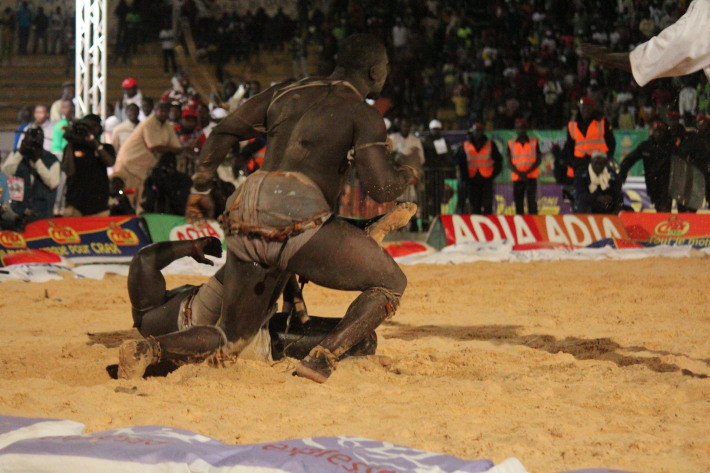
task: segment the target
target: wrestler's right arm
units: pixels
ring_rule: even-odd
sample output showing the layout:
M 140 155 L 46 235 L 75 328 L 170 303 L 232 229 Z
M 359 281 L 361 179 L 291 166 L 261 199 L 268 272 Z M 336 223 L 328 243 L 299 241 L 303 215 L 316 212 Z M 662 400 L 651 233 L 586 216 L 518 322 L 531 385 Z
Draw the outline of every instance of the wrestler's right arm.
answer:
M 215 127 L 202 148 L 197 170 L 192 177 L 195 190 L 199 192 L 209 191 L 210 183 L 215 174 L 217 167 L 221 164 L 228 153 L 237 142 L 253 138 L 265 132 L 266 113 L 275 89 L 269 88 L 246 102 L 236 110 L 228 115 L 222 122 Z
M 386 144 L 387 138 L 385 126 L 381 116 L 376 110 L 369 106 L 364 106 L 362 113 L 358 114 L 360 118 L 355 121 L 354 152 L 354 160 L 360 181 L 368 195 L 377 202 L 388 202 L 393 200 L 403 193 L 406 188 L 422 176 L 421 160 L 415 152 L 410 155 L 401 155 L 397 164 L 390 158 L 390 150 Z

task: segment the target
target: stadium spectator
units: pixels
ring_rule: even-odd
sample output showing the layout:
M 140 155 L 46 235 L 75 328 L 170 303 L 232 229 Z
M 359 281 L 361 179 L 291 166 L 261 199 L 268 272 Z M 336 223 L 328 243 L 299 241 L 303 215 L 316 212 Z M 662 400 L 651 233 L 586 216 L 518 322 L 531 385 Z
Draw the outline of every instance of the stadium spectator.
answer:
M 149 97 L 143 97 L 143 98 L 140 105 L 141 111 L 143 113 L 144 117 L 147 117 L 151 115 L 153 111 L 154 107 L 154 102 L 153 98 Z
M 48 39 L 49 17 L 44 13 L 44 8 L 40 6 L 37 11 L 32 20 L 32 24 L 34 31 L 33 54 L 37 54 L 39 49 L 39 43 L 42 42 L 43 54 L 47 54 L 48 50 Z
M 52 147 L 52 134 L 54 125 L 49 118 L 49 108 L 45 105 L 36 105 L 33 114 L 34 121 L 32 122 L 32 126 L 41 128 L 43 132 L 44 148 L 47 151 L 51 151 Z M 23 140 L 24 135 L 20 137 L 17 147 L 20 147 Z
M 432 120 L 429 124 L 429 134 L 422 141 L 426 166 L 424 170 L 426 202 L 423 221 L 426 229 L 433 219 L 441 213 L 441 205 L 447 202 L 445 191 L 445 179 L 456 177 L 453 168 L 453 152 L 450 143 L 442 134 L 442 123 L 438 120 Z
M 575 200 L 577 213 L 608 214 L 617 214 L 621 209 L 623 202 L 623 196 L 621 190 L 621 184 L 607 154 L 603 152 L 597 151 L 592 155 L 586 169 L 579 169 L 579 179 L 575 179 Z
M 122 81 L 121 86 L 123 93 L 121 98 L 117 102 L 114 109 L 114 113 L 119 120 L 119 123 L 125 121 L 127 118 L 125 110 L 128 104 L 134 104 L 141 108 L 143 98 L 142 93 L 139 89 L 137 81 L 133 77 L 128 77 Z M 140 109 L 139 118 L 141 120 L 145 119 L 145 116 Z
M 66 133 L 68 143 L 65 149 L 62 167 L 67 176 L 66 203 L 63 214 L 66 217 L 93 216 L 108 216 L 109 184 L 107 168 L 113 166 L 116 160 L 116 153 L 112 145 L 100 142 L 99 139 L 103 131 L 100 117 L 90 113 L 71 126 Z
M 45 140 L 43 129 L 39 126 L 31 125 L 26 131 L 18 150 L 10 154 L 3 164 L 1 170 L 9 179 L 9 185 L 12 202 L 12 211 L 27 223 L 37 220 L 52 217 L 56 198 L 56 190 L 60 180 L 60 164 L 56 156 L 42 148 Z
M 64 31 L 67 19 L 62 11 L 61 6 L 57 6 L 53 12 L 49 15 L 49 42 L 51 54 L 64 54 L 65 50 L 64 37 Z
M 139 117 L 140 109 L 135 103 L 129 103 L 126 108 L 126 113 L 127 119 L 115 127 L 112 134 L 112 144 L 116 152 L 119 151 L 123 143 L 125 143 L 129 136 L 133 132 L 140 121 Z
M 134 189 L 134 193 L 130 195 L 129 200 L 138 214 L 142 213 L 140 206 L 144 182 L 157 162 L 156 156 L 168 151 L 179 153 L 182 149 L 179 141 L 172 127 L 167 121 L 170 106 L 165 102 L 160 102 L 156 107 L 152 115 L 141 122 L 134 131 L 122 145 L 118 153 L 112 177 L 121 178 L 126 188 Z
M 163 102 L 169 103 L 171 104 L 175 102 L 180 104 L 181 108 L 194 108 L 202 102 L 198 93 L 191 85 L 189 74 L 181 69 L 171 80 L 172 86 L 171 88 L 164 92 L 160 99 Z
M 166 21 L 163 28 L 159 31 L 159 37 L 161 45 L 163 60 L 163 70 L 165 74 L 177 72 L 177 67 L 174 48 L 175 48 L 175 33 L 169 21 Z
M 477 121 L 468 131 L 467 139 L 458 149 L 455 156 L 455 160 L 459 167 L 460 179 L 460 186 L 458 208 L 458 213 L 465 213 L 465 201 L 468 196 L 471 214 L 489 215 L 493 213 L 494 190 L 493 186 L 495 178 L 499 175 L 502 169 L 502 157 L 496 143 L 485 135 L 485 126 Z
M 14 48 L 15 26 L 16 26 L 15 15 L 10 7 L 6 7 L 0 17 L 0 65 L 2 65 L 5 61 L 7 65 L 11 65 Z
M 527 121 L 523 119 L 516 119 L 515 124 L 516 138 L 508 141 L 508 156 L 513 184 L 515 206 L 517 215 L 525 214 L 525 202 L 527 198 L 527 213 L 533 215 L 538 214 L 537 199 L 537 181 L 540 172 L 541 156 L 539 145 L 536 138 L 530 138 L 527 133 L 528 125 Z
M 32 24 L 33 15 L 29 8 L 27 1 L 23 1 L 20 6 L 20 7 L 16 12 L 16 23 L 18 30 L 18 55 L 26 55 L 29 42 L 30 31 Z
M 53 128 L 51 152 L 55 154 L 61 162 L 64 150 L 64 149 L 67 144 L 64 134 L 74 118 L 74 105 L 72 99 L 66 99 L 61 102 L 59 116 L 60 118 L 56 121 Z
M 657 121 L 652 124 L 650 137 L 641 143 L 623 159 L 620 165 L 619 180 L 622 185 L 625 181 L 631 168 L 639 161 L 643 162 L 646 191 L 657 212 L 671 212 L 672 200 L 669 194 L 669 189 L 671 166 L 670 161 L 672 149 L 672 145 L 669 141 L 668 127 L 662 122 Z
M 52 122 L 56 122 L 62 119 L 61 109 L 63 101 L 68 100 L 74 100 L 75 96 L 75 85 L 73 81 L 65 81 L 62 85 L 62 94 L 60 98 L 53 102 L 50 108 L 50 119 Z
M 400 155 L 409 156 L 415 156 L 418 160 L 420 165 L 424 165 L 425 159 L 422 144 L 420 139 L 411 133 L 412 129 L 412 120 L 408 117 L 400 118 L 398 131 L 389 135 L 393 145 L 393 150 L 395 153 L 395 162 Z M 405 191 L 397 200 L 408 202 L 419 202 L 419 191 L 422 186 L 420 182 L 409 186 Z M 412 219 L 412 229 L 415 229 L 416 222 Z M 418 215 L 421 215 L 421 209 L 417 209 Z
M 180 160 L 179 169 L 190 174 L 194 171 L 195 163 L 194 161 L 203 145 L 206 140 L 205 136 L 198 124 L 198 115 L 196 111 L 187 107 L 182 112 L 179 123 L 173 127 L 180 143 L 182 150 L 180 154 Z
M 28 106 L 23 106 L 18 112 L 18 116 L 17 121 L 19 122 L 19 126 L 14 130 L 13 145 L 12 149 L 15 151 L 18 149 L 19 145 L 24 133 L 25 129 L 30 126 L 32 118 L 32 109 Z

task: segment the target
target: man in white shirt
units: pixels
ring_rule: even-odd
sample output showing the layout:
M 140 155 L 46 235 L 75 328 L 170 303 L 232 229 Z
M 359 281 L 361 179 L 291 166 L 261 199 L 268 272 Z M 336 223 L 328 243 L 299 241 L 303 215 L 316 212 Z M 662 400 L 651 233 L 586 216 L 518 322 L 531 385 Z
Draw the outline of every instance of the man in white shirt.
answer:
M 117 153 L 123 143 L 125 143 L 128 138 L 140 122 L 139 117 L 140 108 L 135 104 L 129 104 L 126 108 L 127 119 L 118 125 L 113 129 L 112 138 L 112 144 Z
M 52 148 L 52 139 L 54 124 L 50 119 L 49 110 L 46 105 L 36 105 L 34 109 L 34 121 L 31 125 L 42 129 L 43 133 L 43 149 L 51 152 Z M 18 150 L 22 143 L 25 135 L 23 134 L 20 138 L 17 144 Z
M 702 69 L 710 80 L 710 37 L 707 33 L 707 29 L 710 24 L 710 0 L 693 0 L 685 14 L 676 22 L 646 42 L 639 45 L 629 53 L 611 52 L 608 48 L 584 43 L 581 48 L 582 54 L 604 67 L 621 69 L 632 73 L 635 80 L 642 87 L 653 79 L 686 75 Z

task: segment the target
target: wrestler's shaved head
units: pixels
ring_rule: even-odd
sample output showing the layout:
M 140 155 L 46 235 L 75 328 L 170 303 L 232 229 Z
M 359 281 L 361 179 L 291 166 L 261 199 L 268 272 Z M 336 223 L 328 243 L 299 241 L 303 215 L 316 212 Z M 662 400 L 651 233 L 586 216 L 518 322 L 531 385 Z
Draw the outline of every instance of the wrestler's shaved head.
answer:
M 337 57 L 337 66 L 349 71 L 367 72 L 372 67 L 376 65 L 386 57 L 386 48 L 379 38 L 370 34 L 354 34 L 344 39 Z

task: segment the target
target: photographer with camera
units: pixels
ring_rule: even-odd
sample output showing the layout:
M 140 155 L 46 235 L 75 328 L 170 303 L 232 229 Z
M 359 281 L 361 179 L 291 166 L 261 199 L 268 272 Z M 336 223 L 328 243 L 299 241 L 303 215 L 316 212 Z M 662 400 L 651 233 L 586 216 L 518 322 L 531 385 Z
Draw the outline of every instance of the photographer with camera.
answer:
M 2 171 L 8 178 L 8 185 L 11 201 L 11 209 L 18 217 L 18 227 L 33 221 L 52 217 L 56 194 L 60 179 L 60 165 L 58 159 L 51 153 L 43 149 L 43 145 L 45 137 L 42 128 L 31 126 L 24 131 L 24 138 L 21 143 L 19 149 L 11 154 L 2 166 Z
M 100 142 L 98 139 L 103 132 L 100 116 L 89 114 L 69 127 L 64 135 L 68 142 L 64 152 L 62 167 L 67 176 L 67 182 L 66 205 L 64 211 L 64 217 L 93 216 L 109 216 L 109 182 L 107 168 L 113 166 L 116 160 L 116 152 L 112 145 Z

